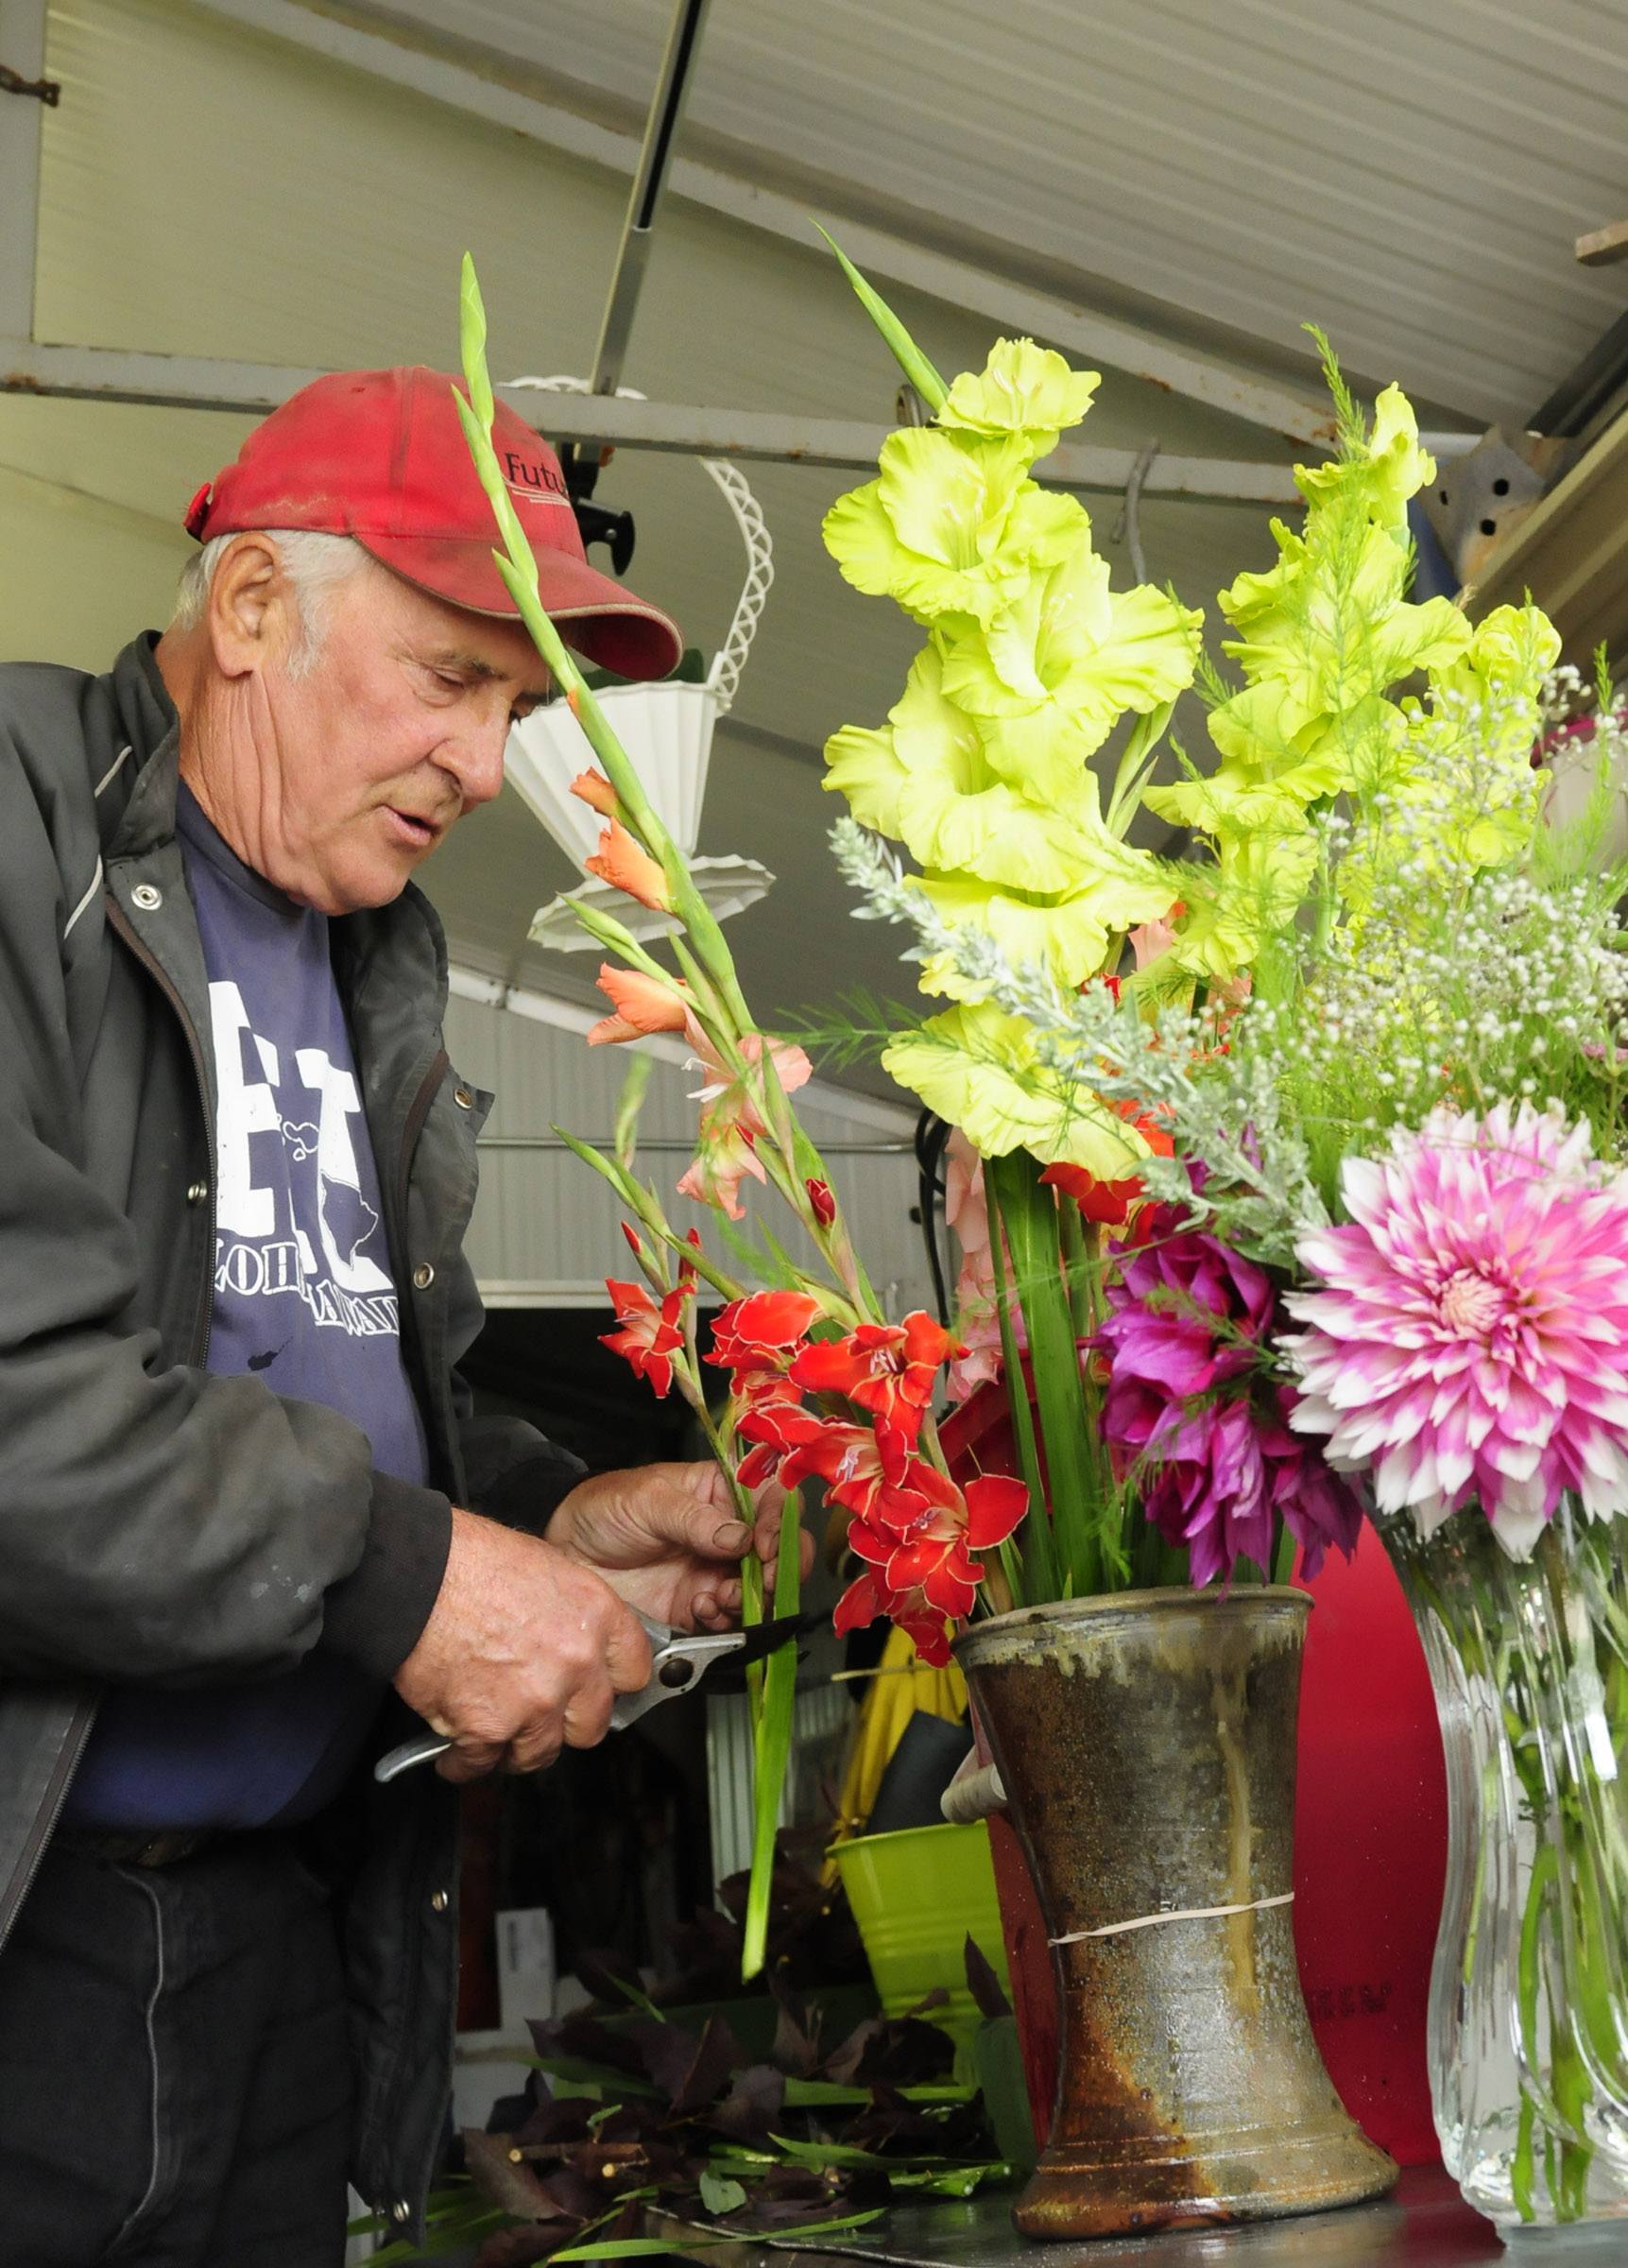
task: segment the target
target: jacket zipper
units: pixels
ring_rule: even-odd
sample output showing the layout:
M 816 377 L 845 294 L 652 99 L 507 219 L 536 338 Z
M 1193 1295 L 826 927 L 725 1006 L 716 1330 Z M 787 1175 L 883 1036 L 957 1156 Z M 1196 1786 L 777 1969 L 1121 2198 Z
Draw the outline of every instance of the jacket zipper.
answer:
M 422 1405 L 427 1415 L 434 1400 L 416 1311 L 410 1297 L 413 1268 L 409 1244 L 408 1202 L 411 1169 L 417 1145 L 436 1096 L 451 1063 L 444 1047 L 436 1053 L 405 1115 L 394 1191 L 397 1251 L 400 1257 L 403 1288 L 400 1308 L 403 1323 L 410 1332 Z
M 205 1179 L 208 1195 L 205 1251 L 206 1264 L 202 1301 L 196 1321 L 188 1361 L 191 1367 L 202 1367 L 206 1360 L 213 1325 L 214 1260 L 216 1235 L 216 1183 L 215 1137 L 206 1068 L 198 1035 L 179 991 L 167 971 L 132 928 L 116 898 L 109 891 L 105 902 L 110 922 L 135 958 L 150 974 L 172 1007 L 181 1027 L 197 1079 L 206 1138 Z
M 408 1232 L 408 1204 L 411 1169 L 420 1136 L 451 1061 L 445 1048 L 437 1051 L 415 1094 L 404 1120 L 395 1189 L 398 1244 L 405 1287 L 402 1309 L 411 1324 L 413 1349 L 426 1411 L 431 1405 L 430 1383 L 417 1315 L 410 1297 L 412 1270 Z M 444 2105 L 437 2130 L 420 2163 L 413 2168 L 411 2182 L 401 2185 L 416 2219 L 422 2210 L 446 2115 Z M 414 1864 L 408 1870 L 411 1882 L 407 1918 L 409 1944 L 421 1928 L 420 1912 L 428 1892 L 425 1839 L 420 1835 Z M 402 2033 L 409 2042 L 416 2033 L 420 1986 L 420 1962 L 415 1959 L 406 1979 Z M 386 2130 L 393 2133 L 401 2123 L 398 2109 L 405 2078 L 399 2074 L 390 2093 Z
M 450 1066 L 450 1059 L 444 1048 L 437 1052 L 413 1100 L 404 1121 L 397 1186 L 397 1201 L 401 1246 L 404 1264 L 406 1259 L 407 1205 L 411 1167 L 418 1142 L 437 1091 Z
M 76 1705 L 23 1853 L 0 1905 L 0 1948 L 5 1944 L 35 1878 L 66 1797 L 95 1714 L 96 1700 L 88 1696 Z

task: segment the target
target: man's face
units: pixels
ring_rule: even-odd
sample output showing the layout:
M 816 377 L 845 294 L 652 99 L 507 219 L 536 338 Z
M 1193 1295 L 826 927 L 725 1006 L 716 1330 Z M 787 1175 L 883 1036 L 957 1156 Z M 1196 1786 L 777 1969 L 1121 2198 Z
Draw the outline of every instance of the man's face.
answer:
M 454 609 L 370 561 L 322 594 L 317 650 L 302 671 L 279 661 L 258 673 L 253 737 L 259 757 L 249 825 L 249 863 L 290 897 L 331 915 L 390 902 L 458 816 L 495 797 L 502 783 L 504 747 L 511 723 L 536 706 L 548 686 L 546 669 L 523 626 Z

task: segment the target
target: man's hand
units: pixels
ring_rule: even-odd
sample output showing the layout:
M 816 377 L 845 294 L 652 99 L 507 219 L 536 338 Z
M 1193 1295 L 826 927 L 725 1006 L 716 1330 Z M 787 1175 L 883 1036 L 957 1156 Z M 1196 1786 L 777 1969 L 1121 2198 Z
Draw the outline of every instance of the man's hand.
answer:
M 783 1491 L 771 1484 L 758 1494 L 754 1528 L 740 1521 L 728 1485 L 715 1464 L 710 1462 L 660 1464 L 589 1477 L 561 1502 L 547 1530 L 547 1541 L 598 1573 L 625 1599 L 654 1620 L 683 1629 L 718 1630 L 734 1626 L 742 1608 L 740 1563 L 751 1548 L 763 1559 L 766 1584 L 771 1591 L 778 1556 Z M 813 1558 L 813 1539 L 800 1537 L 802 1572 L 806 1573 Z
M 437 1768 L 452 1780 L 475 1779 L 504 1765 L 522 1773 L 552 1764 L 563 1745 L 590 1747 L 605 1737 L 616 1693 L 640 1691 L 651 1676 L 651 1646 L 634 1614 L 579 1555 L 454 1508 L 451 1549 L 440 1590 L 419 1641 L 395 1676 L 396 1689 L 427 1724 L 455 1743 Z

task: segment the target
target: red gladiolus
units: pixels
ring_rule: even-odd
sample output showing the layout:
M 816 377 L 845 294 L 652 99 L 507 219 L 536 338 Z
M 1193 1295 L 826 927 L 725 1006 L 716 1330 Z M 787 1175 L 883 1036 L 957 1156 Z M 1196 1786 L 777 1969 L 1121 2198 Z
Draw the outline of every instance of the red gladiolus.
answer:
M 753 1445 L 737 1468 L 736 1477 L 745 1487 L 755 1488 L 778 1474 L 787 1487 L 796 1485 L 791 1464 L 826 1430 L 820 1418 L 798 1400 L 776 1394 L 754 1397 L 737 1423 L 738 1436 Z
M 972 1553 L 993 1549 L 1011 1535 L 1028 1508 L 1025 1484 L 1006 1476 L 982 1475 L 963 1491 L 934 1468 L 913 1458 L 902 1486 L 879 1490 L 870 1517 L 851 1522 L 848 1543 L 867 1566 L 840 1600 L 834 1620 L 839 1631 L 864 1626 L 881 1613 L 909 1632 L 922 1659 L 938 1665 L 950 1659 L 944 1618 L 958 1622 L 969 1615 L 983 1573 Z
M 808 1330 L 820 1312 L 819 1300 L 809 1295 L 787 1290 L 758 1291 L 723 1308 L 714 1318 L 710 1361 L 735 1373 L 738 1391 L 741 1378 L 762 1373 L 783 1375 L 801 1348 Z
M 608 1279 L 607 1284 L 621 1330 L 601 1336 L 601 1342 L 627 1359 L 636 1376 L 646 1381 L 660 1399 L 667 1396 L 673 1378 L 672 1354 L 684 1346 L 684 1332 L 679 1321 L 684 1302 L 694 1288 L 693 1276 L 663 1296 L 659 1307 L 643 1285 Z
M 879 1616 L 884 1616 L 913 1638 L 918 1658 L 931 1666 L 945 1667 L 951 1661 L 950 1634 L 943 1619 L 916 1603 L 893 1597 L 868 1569 L 848 1588 L 833 1611 L 833 1629 L 840 1635 L 870 1624 Z
M 810 1177 L 805 1182 L 805 1188 L 816 1219 L 822 1227 L 829 1228 L 834 1222 L 836 1211 L 835 1200 L 828 1183 L 822 1179 Z
M 788 1487 L 814 1473 L 833 1502 L 861 1520 L 869 1520 L 883 1489 L 891 1497 L 907 1485 L 910 1443 L 888 1424 L 829 1424 L 825 1421 L 787 1461 L 780 1478 Z M 915 1510 L 925 1510 L 925 1496 L 914 1501 Z
M 1102 1179 L 1082 1166 L 1059 1163 L 1047 1168 L 1040 1177 L 1043 1185 L 1055 1188 L 1071 1197 L 1085 1219 L 1105 1227 L 1122 1227 L 1127 1222 L 1134 1208 L 1143 1200 L 1147 1192 L 1140 1177 L 1110 1180 Z
M 944 1328 L 923 1311 L 915 1311 L 899 1326 L 863 1324 L 841 1341 L 810 1345 L 797 1358 L 790 1370 L 795 1383 L 809 1392 L 839 1394 L 871 1413 L 915 1444 L 940 1366 L 965 1352 Z
M 1085 1219 L 1105 1227 L 1123 1227 L 1147 1194 L 1140 1177 L 1103 1179 L 1079 1165 L 1054 1163 L 1039 1176 L 1042 1185 L 1057 1188 L 1074 1200 Z M 1164 1158 L 1174 1154 L 1174 1142 L 1169 1132 L 1153 1119 L 1137 1113 L 1136 1105 L 1126 1102 L 1110 1106 L 1122 1117 L 1130 1121 L 1151 1153 Z
M 881 1490 L 869 1519 L 852 1522 L 848 1541 L 858 1555 L 881 1569 L 883 1582 L 896 1596 L 918 1591 L 934 1610 L 960 1620 L 970 1612 L 982 1573 L 971 1554 L 995 1548 L 1011 1535 L 1029 1507 L 1026 1484 L 1008 1476 L 984 1475 L 968 1484 L 965 1493 L 934 1468 L 913 1459 L 902 1488 Z
M 875 1428 L 815 1420 L 815 1429 L 787 1460 L 780 1476 L 788 1486 L 812 1474 L 823 1480 L 832 1500 L 861 1519 L 869 1519 L 883 1489 L 896 1492 L 904 1486 L 910 1462 L 905 1435 L 880 1421 Z M 925 1499 L 917 1499 L 920 1508 L 925 1509 Z

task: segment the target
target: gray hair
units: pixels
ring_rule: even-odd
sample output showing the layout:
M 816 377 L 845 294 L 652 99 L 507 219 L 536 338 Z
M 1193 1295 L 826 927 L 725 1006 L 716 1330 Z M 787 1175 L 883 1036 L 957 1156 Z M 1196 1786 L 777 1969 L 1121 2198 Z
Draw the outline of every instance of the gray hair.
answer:
M 291 675 L 302 676 L 317 658 L 326 626 L 327 599 L 334 589 L 370 562 L 370 556 L 353 538 L 320 531 L 270 529 L 262 531 L 275 542 L 280 561 L 293 589 L 300 623 L 300 642 L 287 663 Z M 181 632 L 192 629 L 204 618 L 219 560 L 238 530 L 208 540 L 182 568 L 171 627 Z

